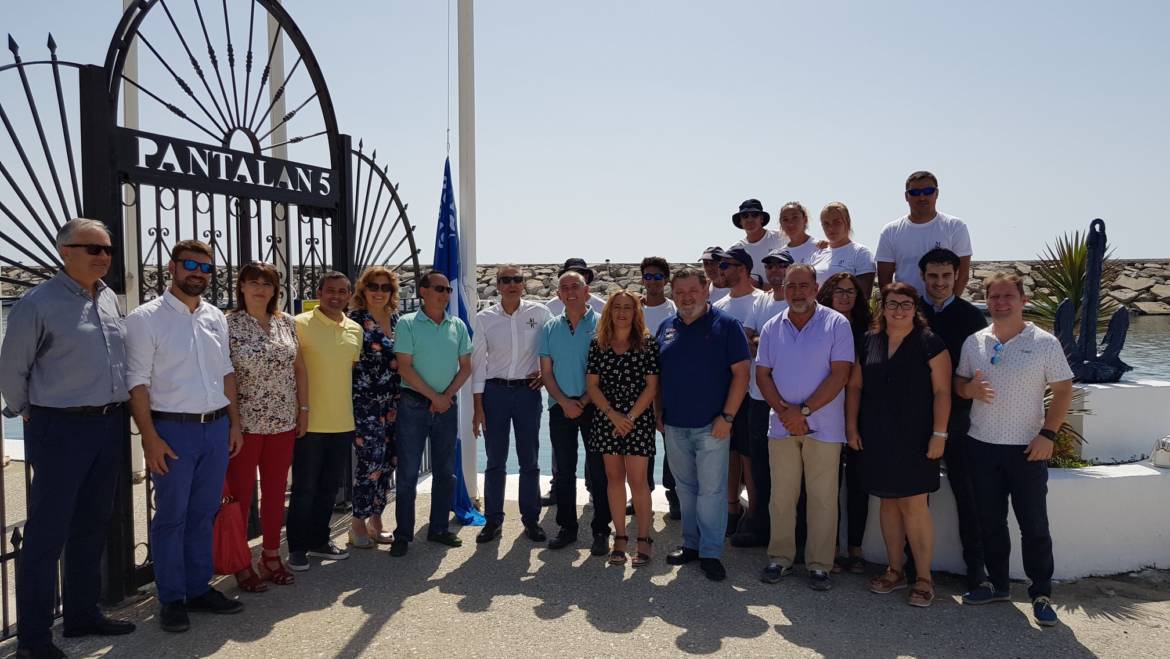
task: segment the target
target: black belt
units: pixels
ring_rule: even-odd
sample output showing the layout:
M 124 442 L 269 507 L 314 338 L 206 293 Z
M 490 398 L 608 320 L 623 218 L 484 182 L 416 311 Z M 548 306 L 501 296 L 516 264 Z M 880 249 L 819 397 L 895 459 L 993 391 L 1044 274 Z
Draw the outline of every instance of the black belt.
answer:
M 100 406 L 87 406 L 65 407 L 60 408 L 56 407 L 30 406 L 33 409 L 48 412 L 71 414 L 85 416 L 105 416 L 118 411 L 126 404 L 123 402 L 115 402 Z
M 512 388 L 519 387 L 528 387 L 531 383 L 531 379 L 518 379 L 512 380 L 501 378 L 488 378 L 485 383 Z
M 151 410 L 151 418 L 157 420 L 163 420 L 183 422 L 194 422 L 204 424 L 209 423 L 226 415 L 228 411 L 228 407 L 226 407 L 210 412 L 200 414 L 192 413 L 182 413 L 155 411 Z

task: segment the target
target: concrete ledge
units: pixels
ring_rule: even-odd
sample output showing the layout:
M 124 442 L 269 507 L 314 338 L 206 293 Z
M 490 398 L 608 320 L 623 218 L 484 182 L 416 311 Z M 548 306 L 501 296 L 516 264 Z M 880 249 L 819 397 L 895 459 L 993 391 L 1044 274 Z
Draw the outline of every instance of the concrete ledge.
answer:
M 1071 417 L 1070 422 L 1086 437 L 1087 442 L 1082 448 L 1082 457 L 1090 462 L 1113 463 L 1148 458 L 1154 442 L 1170 433 L 1170 382 L 1158 380 L 1137 380 L 1110 384 L 1077 385 L 1085 392 L 1084 406 L 1090 413 L 1086 415 Z

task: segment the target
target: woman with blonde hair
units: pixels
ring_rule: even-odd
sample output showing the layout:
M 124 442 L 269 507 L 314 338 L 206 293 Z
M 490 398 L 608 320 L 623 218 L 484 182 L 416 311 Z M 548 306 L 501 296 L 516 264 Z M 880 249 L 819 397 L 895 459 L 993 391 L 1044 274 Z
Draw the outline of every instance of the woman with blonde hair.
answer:
M 840 202 L 831 202 L 825 206 L 820 215 L 821 225 L 829 245 L 821 251 L 814 265 L 818 283 L 823 286 L 828 278 L 838 273 L 847 273 L 854 276 L 858 283 L 859 301 L 867 304 L 870 298 L 876 273 L 876 265 L 873 253 L 868 247 L 852 241 L 851 236 L 853 232 L 849 211 L 845 204 Z
M 353 388 L 355 429 L 354 444 L 356 463 L 353 472 L 353 502 L 350 542 L 356 548 L 371 548 L 377 543 L 387 544 L 394 540 L 391 533 L 384 531 L 381 517 L 386 505 L 391 473 L 394 467 L 394 438 L 400 382 L 394 348 L 394 329 L 398 318 L 399 282 L 395 273 L 384 266 L 373 266 L 366 269 L 358 279 L 348 316 L 363 328 L 363 343 L 361 355 L 353 370 Z
M 610 295 L 598 323 L 596 335 L 590 344 L 586 367 L 588 396 L 599 412 L 593 416 L 592 432 L 587 439 L 587 451 L 603 454 L 608 484 L 607 496 L 614 526 L 614 543 L 609 560 L 610 564 L 619 565 L 625 563 L 629 537 L 625 534 L 626 482 L 630 486 L 638 531 L 636 538 L 638 546 L 633 565 L 639 567 L 650 562 L 652 517 L 650 492 L 647 478 L 649 458 L 655 454 L 656 417 L 652 408 L 657 390 L 659 369 L 657 342 L 647 333 L 639 296 L 622 289 Z

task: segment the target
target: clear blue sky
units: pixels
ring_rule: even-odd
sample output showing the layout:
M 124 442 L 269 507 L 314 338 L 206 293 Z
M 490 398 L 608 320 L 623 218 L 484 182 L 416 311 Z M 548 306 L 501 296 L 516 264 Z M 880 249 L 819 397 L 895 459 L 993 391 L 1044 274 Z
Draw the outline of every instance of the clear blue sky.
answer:
M 1170 4 L 1156 1 L 916 2 L 709 2 L 601 0 L 580 3 L 499 0 L 476 4 L 479 261 L 558 261 L 574 255 L 593 260 L 633 261 L 653 252 L 674 260 L 693 260 L 705 246 L 739 238 L 728 217 L 743 198 L 758 197 L 772 213 L 787 200 L 801 200 L 814 210 L 835 199 L 850 206 L 858 241 L 873 246 L 881 226 L 904 212 L 902 181 L 913 169 L 933 169 L 941 181 L 940 210 L 963 217 L 971 227 L 976 259 L 1031 258 L 1055 235 L 1103 216 L 1119 257 L 1170 257 L 1165 191 L 1170 177 Z M 447 6 L 443 1 L 289 0 L 284 4 L 309 38 L 326 75 L 343 130 L 378 150 L 410 207 L 425 262 L 430 259 L 445 147 L 447 112 Z M 0 32 L 11 32 L 29 56 L 42 54 L 45 32 L 53 31 L 65 59 L 100 63 L 121 9 L 121 0 L 43 0 L 33 3 L 6 2 Z

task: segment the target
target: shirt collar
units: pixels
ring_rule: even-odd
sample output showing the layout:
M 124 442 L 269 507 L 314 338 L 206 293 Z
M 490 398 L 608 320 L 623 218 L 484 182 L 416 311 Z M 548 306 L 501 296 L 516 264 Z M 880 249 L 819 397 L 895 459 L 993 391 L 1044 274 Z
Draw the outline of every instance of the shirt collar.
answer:
M 84 289 L 77 281 L 67 274 L 63 268 L 55 274 L 53 278 L 57 280 L 69 290 L 75 294 L 88 296 L 89 292 Z M 103 280 L 98 279 L 96 283 L 97 294 L 99 295 L 108 287 Z
M 341 321 L 335 321 L 330 318 L 321 311 L 319 306 L 313 308 L 313 318 L 332 327 L 340 326 L 345 323 L 346 317 L 343 313 Z
M 810 323 L 817 319 L 819 315 L 822 315 L 822 309 L 827 308 L 813 300 L 814 310 L 809 320 Z M 781 312 L 781 322 L 787 322 L 795 328 L 795 326 L 788 317 L 792 309 L 789 305 L 785 310 Z M 807 327 L 808 323 L 804 326 Z
M 921 296 L 925 304 L 930 307 L 937 313 L 941 312 L 947 308 L 955 299 L 955 295 L 953 294 L 942 302 L 941 306 L 937 304 L 927 296 Z
M 199 303 L 194 312 L 183 302 L 176 297 L 168 288 L 163 294 L 163 301 L 175 310 L 188 315 L 193 315 L 201 309 L 203 305 L 208 304 L 201 297 Z
M 416 318 L 431 324 L 437 327 L 448 322 L 451 318 L 450 314 L 445 309 L 444 312 L 442 322 L 436 324 L 424 310 L 420 308 L 416 313 Z

